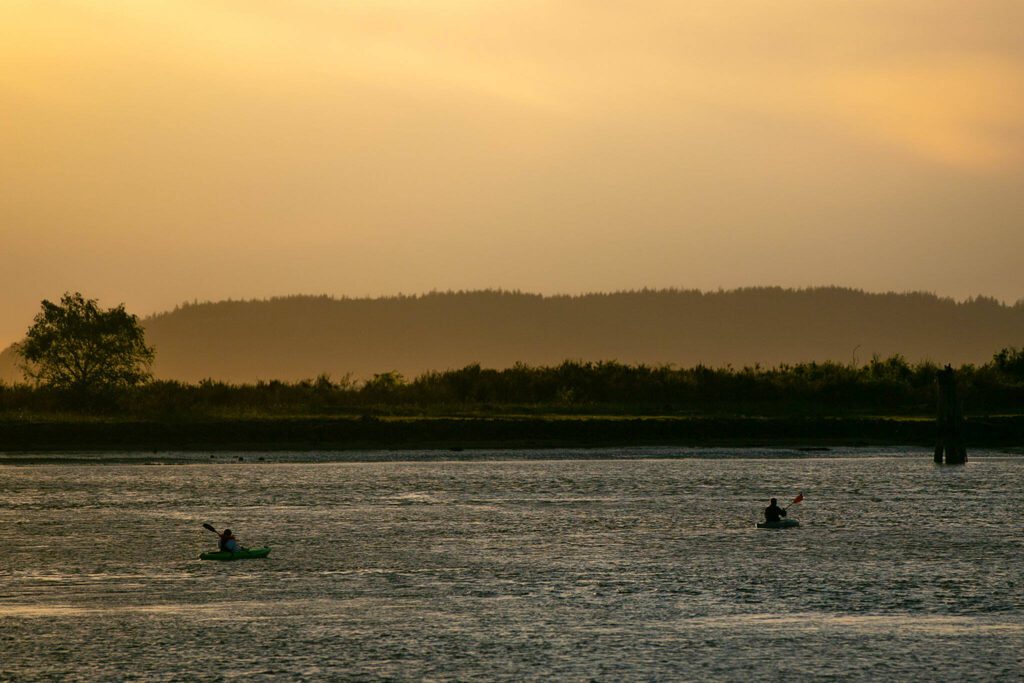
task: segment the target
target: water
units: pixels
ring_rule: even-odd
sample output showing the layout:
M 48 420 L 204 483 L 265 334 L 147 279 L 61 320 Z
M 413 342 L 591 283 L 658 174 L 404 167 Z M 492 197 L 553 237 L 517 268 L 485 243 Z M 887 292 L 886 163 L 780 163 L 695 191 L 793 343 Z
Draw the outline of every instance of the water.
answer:
M 155 456 L 95 454 L 95 464 L 10 465 L 0 467 L 0 680 L 198 679 L 479 680 L 1021 680 L 1024 675 L 1024 576 L 1021 492 L 1024 488 L 1024 458 L 988 453 L 961 468 L 933 468 L 927 455 L 888 451 L 795 452 L 630 450 L 577 453 L 459 453 L 458 457 L 543 457 L 539 460 L 394 462 L 335 462 L 342 454 L 244 454 L 245 462 L 210 464 L 209 454 L 164 454 L 162 466 L 141 464 Z M 228 563 L 199 562 L 196 555 L 217 540 L 199 525 L 231 526 L 244 544 L 273 546 L 269 559 Z M 757 531 L 752 525 L 771 494 L 784 503 L 802 490 L 806 501 L 792 510 L 803 526 L 787 531 Z M 552 455 L 610 458 L 550 461 Z

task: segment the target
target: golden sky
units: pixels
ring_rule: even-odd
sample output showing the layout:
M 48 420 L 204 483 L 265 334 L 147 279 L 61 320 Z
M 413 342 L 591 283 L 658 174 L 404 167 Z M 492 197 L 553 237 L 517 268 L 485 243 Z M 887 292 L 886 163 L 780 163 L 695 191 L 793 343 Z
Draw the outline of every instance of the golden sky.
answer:
M 0 18 L 0 346 L 21 337 L 42 300 L 72 289 L 145 315 L 191 299 L 247 298 L 300 293 L 358 296 L 500 286 L 547 293 L 643 288 L 844 285 L 874 290 L 924 290 L 957 297 L 986 293 L 1013 303 L 1024 291 L 1024 3 L 1017 0 L 636 0 L 629 2 L 462 0 L 2 0 Z

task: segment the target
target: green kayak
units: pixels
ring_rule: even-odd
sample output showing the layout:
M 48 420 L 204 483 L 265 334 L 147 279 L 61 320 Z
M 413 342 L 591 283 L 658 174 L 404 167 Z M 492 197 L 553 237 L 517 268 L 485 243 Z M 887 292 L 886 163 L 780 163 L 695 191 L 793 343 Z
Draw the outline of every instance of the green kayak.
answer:
M 235 560 L 258 558 L 266 557 L 270 552 L 272 548 L 266 547 L 246 549 L 233 552 L 224 551 L 208 552 L 200 554 L 200 560 L 230 561 Z
M 799 522 L 794 519 L 784 519 L 774 522 L 758 522 L 756 526 L 760 529 L 782 529 L 799 527 Z

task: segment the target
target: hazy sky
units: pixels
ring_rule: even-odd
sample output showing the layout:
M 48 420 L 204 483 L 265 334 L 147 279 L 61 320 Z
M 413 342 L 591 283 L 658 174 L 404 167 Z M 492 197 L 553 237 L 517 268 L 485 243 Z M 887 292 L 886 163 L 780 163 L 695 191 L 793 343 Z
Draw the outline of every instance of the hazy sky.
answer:
M 355 296 L 494 286 L 549 293 L 673 286 L 702 289 L 763 284 L 794 286 L 837 284 L 876 290 L 925 290 L 958 297 L 985 293 L 1011 302 L 1024 297 L 1024 6 L 1020 0 L 635 0 L 628 2 L 461 0 L 1 0 L 0 25 L 0 345 L 20 338 L 42 300 L 72 289 L 145 315 L 184 301 L 313 293 Z

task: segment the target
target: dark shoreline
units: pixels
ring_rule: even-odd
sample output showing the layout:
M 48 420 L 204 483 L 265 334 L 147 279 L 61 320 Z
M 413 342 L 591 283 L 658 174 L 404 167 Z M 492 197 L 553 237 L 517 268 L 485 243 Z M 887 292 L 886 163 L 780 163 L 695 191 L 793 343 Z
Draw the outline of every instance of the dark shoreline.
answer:
M 0 420 L 0 453 L 130 451 L 264 451 L 439 450 L 455 454 L 466 449 L 518 449 L 631 447 L 739 447 L 808 448 L 912 445 L 927 450 L 934 446 L 935 421 L 922 418 L 840 417 L 543 417 L 433 418 L 317 417 L 186 420 L 77 420 L 55 421 Z M 1002 448 L 1024 446 L 1024 416 L 969 417 L 965 426 L 968 448 Z

